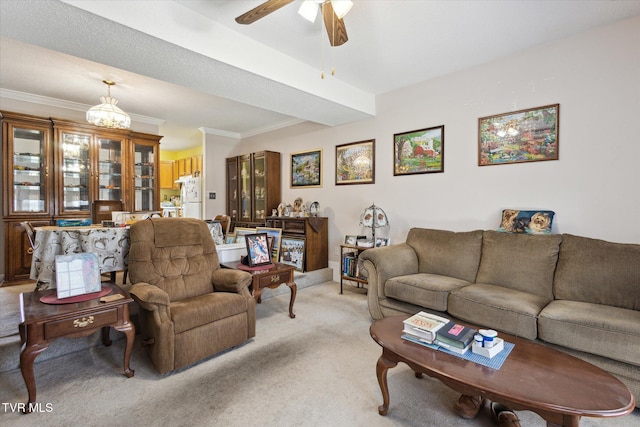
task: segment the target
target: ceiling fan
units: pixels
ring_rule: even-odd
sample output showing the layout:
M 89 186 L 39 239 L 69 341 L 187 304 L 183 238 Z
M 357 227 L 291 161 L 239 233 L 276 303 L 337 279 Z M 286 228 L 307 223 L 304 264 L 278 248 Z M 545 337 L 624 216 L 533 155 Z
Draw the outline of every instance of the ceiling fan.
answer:
M 348 38 L 343 18 L 350 9 L 353 3 L 351 1 L 335 0 L 304 0 L 298 13 L 313 23 L 319 9 L 323 16 L 324 25 L 326 29 L 331 46 L 339 46 L 347 42 Z M 252 23 L 266 16 L 284 6 L 294 1 L 292 0 L 268 0 L 249 11 L 239 16 L 235 19 L 237 23 L 247 25 Z

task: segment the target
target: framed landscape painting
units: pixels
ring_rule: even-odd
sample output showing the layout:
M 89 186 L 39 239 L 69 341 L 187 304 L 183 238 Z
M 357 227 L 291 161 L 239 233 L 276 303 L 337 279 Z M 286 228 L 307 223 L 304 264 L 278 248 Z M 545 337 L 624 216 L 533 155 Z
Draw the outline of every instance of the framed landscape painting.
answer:
M 559 104 L 534 108 L 480 118 L 479 123 L 478 162 L 479 166 L 532 162 L 548 160 L 559 160 L 558 146 Z
M 357 184 L 373 184 L 375 181 L 375 139 L 340 145 L 336 146 L 336 185 Z
M 294 153 L 291 154 L 291 188 L 318 187 L 322 187 L 322 149 L 317 150 Z
M 405 175 L 444 172 L 444 125 L 440 126 L 396 134 L 394 134 L 394 176 Z

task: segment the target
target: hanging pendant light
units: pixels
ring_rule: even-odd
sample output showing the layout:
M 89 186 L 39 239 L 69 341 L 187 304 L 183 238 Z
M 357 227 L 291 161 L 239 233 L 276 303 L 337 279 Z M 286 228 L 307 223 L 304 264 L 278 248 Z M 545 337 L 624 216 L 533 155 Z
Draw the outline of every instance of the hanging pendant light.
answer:
M 86 112 L 86 120 L 90 123 L 96 126 L 109 128 L 122 129 L 128 129 L 131 124 L 131 120 L 128 114 L 116 106 L 118 100 L 110 96 L 110 88 L 116 84 L 115 82 L 108 80 L 103 80 L 103 83 L 107 85 L 108 91 L 107 97 L 101 97 L 100 99 L 102 103 L 92 107 Z

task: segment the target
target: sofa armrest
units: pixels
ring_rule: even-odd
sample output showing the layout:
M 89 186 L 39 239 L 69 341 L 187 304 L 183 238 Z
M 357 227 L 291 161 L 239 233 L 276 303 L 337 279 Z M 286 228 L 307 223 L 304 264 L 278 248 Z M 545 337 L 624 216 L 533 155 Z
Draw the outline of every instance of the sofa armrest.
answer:
M 375 320 L 384 317 L 379 306 L 379 301 L 386 298 L 385 291 L 385 284 L 389 279 L 394 277 L 418 273 L 418 258 L 413 248 L 405 243 L 385 247 L 381 247 L 364 251 L 360 254 L 359 259 L 363 261 L 363 265 L 367 272 L 368 288 L 368 300 L 370 313 Z
M 232 292 L 240 294 L 249 293 L 248 288 L 252 280 L 252 275 L 245 271 L 224 268 L 215 269 L 213 276 L 213 285 L 215 291 Z

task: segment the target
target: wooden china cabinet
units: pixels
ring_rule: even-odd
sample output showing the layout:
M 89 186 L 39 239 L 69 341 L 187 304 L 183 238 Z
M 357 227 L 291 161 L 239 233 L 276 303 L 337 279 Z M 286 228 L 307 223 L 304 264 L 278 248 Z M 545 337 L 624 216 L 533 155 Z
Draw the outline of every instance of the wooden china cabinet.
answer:
M 28 279 L 31 265 L 31 247 L 20 222 L 29 221 L 35 226 L 48 225 L 61 218 L 90 218 L 92 201 L 97 200 L 123 200 L 125 211 L 135 212 L 159 210 L 158 156 L 160 136 L 140 133 L 127 130 L 115 130 L 99 128 L 88 124 L 26 115 L 2 111 L 3 205 L 3 221 L 5 237 L 5 280 L 9 282 Z
M 276 209 L 281 200 L 281 169 L 280 152 L 262 151 L 245 155 L 229 158 L 226 163 L 227 171 L 227 213 L 231 218 L 233 227 L 239 226 L 253 228 L 257 226 L 264 226 L 266 217 L 271 215 L 272 209 Z

